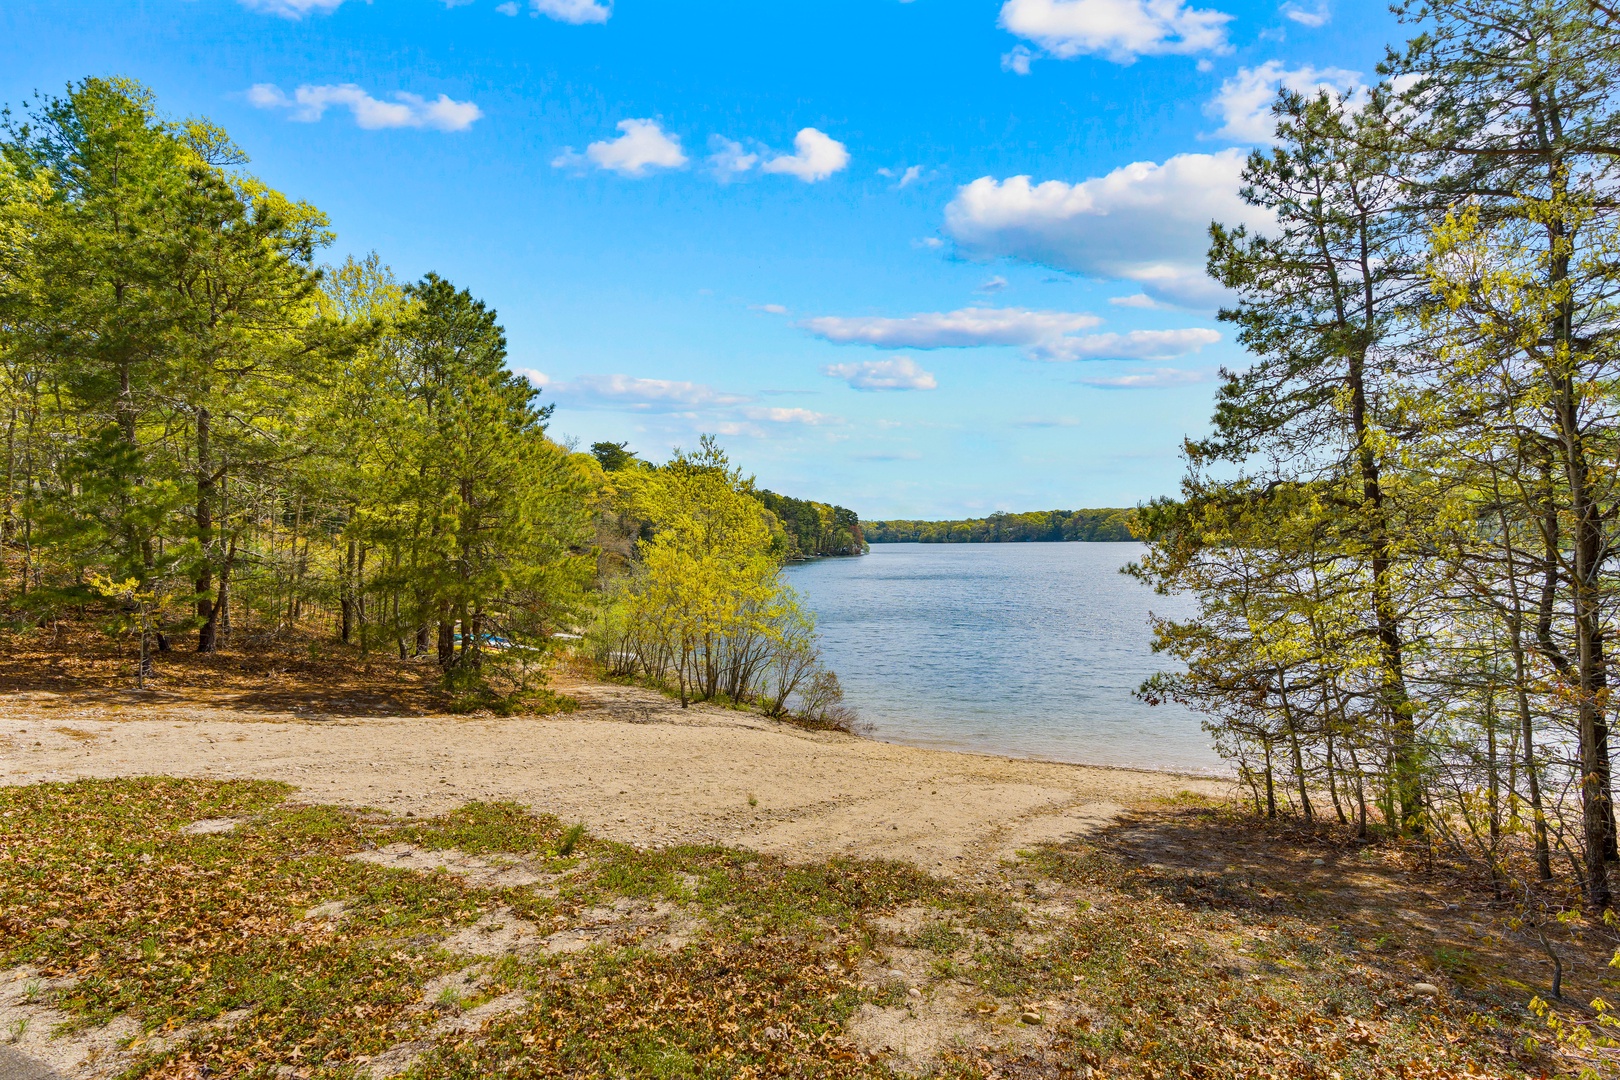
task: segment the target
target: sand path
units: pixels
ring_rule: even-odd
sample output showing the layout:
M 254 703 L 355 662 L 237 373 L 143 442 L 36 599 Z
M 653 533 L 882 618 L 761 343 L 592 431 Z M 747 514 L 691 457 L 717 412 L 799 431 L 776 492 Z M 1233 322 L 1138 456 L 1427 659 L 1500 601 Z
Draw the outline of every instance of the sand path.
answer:
M 835 733 L 811 732 L 731 710 L 696 705 L 686 711 L 658 694 L 635 688 L 585 683 L 558 686 L 587 706 L 571 717 L 479 719 L 437 716 L 376 716 L 322 702 L 289 711 L 260 711 L 219 699 L 207 704 L 145 701 L 130 695 L 12 694 L 0 701 L 0 783 L 13 785 L 74 778 L 149 775 L 274 779 L 297 785 L 303 801 L 372 806 L 395 812 L 437 813 L 474 799 L 507 799 L 587 825 L 595 834 L 644 845 L 713 841 L 799 860 L 843 853 L 910 860 L 930 872 L 955 874 L 1037 842 L 1084 833 L 1112 820 L 1125 805 L 1183 790 L 1219 795 L 1232 790 L 1227 782 L 1158 773 L 1043 763 L 898 746 Z

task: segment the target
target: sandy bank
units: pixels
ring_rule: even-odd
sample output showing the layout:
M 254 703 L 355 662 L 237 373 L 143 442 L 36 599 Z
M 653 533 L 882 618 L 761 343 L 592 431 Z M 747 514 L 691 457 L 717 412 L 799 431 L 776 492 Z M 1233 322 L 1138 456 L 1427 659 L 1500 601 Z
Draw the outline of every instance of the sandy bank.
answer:
M 600 684 L 560 685 L 587 706 L 579 714 L 553 718 L 474 719 L 440 716 L 377 716 L 329 702 L 271 711 L 218 697 L 206 704 L 143 700 L 132 694 L 17 693 L 0 700 L 0 783 L 21 784 L 74 778 L 157 774 L 282 780 L 297 786 L 306 801 L 382 807 L 394 812 L 437 813 L 472 799 L 508 799 L 585 824 L 599 835 L 645 845 L 713 841 L 797 859 L 847 854 L 909 860 L 932 872 L 954 873 L 1036 842 L 1082 833 L 1111 820 L 1125 805 L 1183 790 L 1217 794 L 1231 790 L 1228 782 L 1147 772 L 1042 763 L 905 747 L 833 733 L 808 732 L 751 715 L 702 705 L 687 710 L 650 691 Z

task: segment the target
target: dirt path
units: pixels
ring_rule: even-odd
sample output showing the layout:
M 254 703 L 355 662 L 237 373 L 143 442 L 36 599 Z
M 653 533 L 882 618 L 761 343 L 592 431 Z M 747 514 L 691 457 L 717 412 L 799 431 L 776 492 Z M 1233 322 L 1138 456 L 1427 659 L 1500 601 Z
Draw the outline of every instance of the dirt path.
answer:
M 384 716 L 329 700 L 275 711 L 220 696 L 206 705 L 143 701 L 132 694 L 13 693 L 0 700 L 0 784 L 23 784 L 80 777 L 155 775 L 273 779 L 295 784 L 307 801 L 374 806 L 396 812 L 437 813 L 473 799 L 508 799 L 585 824 L 596 834 L 648 846 L 708 840 L 802 860 L 838 854 L 907 859 L 932 872 L 952 874 L 1037 842 L 1083 833 L 1114 820 L 1124 805 L 1185 790 L 1218 795 L 1231 789 L 1225 782 L 1146 772 L 1049 764 L 897 746 L 834 733 L 809 732 L 735 711 L 697 705 L 687 710 L 651 691 L 600 684 L 559 685 L 587 706 L 577 714 L 554 718 L 474 719 L 437 716 Z

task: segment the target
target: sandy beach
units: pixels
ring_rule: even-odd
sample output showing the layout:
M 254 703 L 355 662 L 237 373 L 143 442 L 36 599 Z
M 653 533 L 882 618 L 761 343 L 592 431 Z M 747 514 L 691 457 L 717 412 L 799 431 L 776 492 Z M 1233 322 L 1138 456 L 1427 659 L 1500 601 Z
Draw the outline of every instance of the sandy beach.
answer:
M 899 746 L 837 733 L 808 731 L 743 712 L 701 705 L 686 709 L 651 690 L 566 680 L 556 687 L 583 703 L 580 712 L 559 717 L 495 719 L 431 715 L 387 715 L 330 701 L 273 707 L 217 695 L 204 703 L 143 699 L 132 693 L 13 693 L 0 704 L 0 783 L 15 785 L 76 778 L 151 775 L 269 779 L 296 785 L 302 800 L 425 814 L 440 812 L 471 800 L 508 800 L 585 825 L 598 835 L 646 846 L 711 841 L 801 860 L 843 854 L 908 860 L 933 873 L 969 873 L 1027 845 L 1079 835 L 1111 821 L 1128 805 L 1186 790 L 1218 796 L 1231 790 L 1229 782 L 1162 773 L 1035 762 Z

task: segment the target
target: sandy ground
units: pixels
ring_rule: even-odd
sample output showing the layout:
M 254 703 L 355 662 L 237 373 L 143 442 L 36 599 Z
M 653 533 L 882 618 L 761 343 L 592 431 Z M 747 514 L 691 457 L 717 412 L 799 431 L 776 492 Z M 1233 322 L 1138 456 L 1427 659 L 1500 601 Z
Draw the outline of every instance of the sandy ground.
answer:
M 810 732 L 729 709 L 679 705 L 647 690 L 587 683 L 558 685 L 586 706 L 574 715 L 549 718 L 477 719 L 434 716 L 378 716 L 328 701 L 276 711 L 218 699 L 206 705 L 151 701 L 129 694 L 12 693 L 0 699 L 0 783 L 15 785 L 80 777 L 148 775 L 273 779 L 297 785 L 302 800 L 435 814 L 474 799 L 506 799 L 586 825 L 594 834 L 647 846 L 708 840 L 799 860 L 845 854 L 908 860 L 931 872 L 952 874 L 984 866 L 1029 844 L 1081 834 L 1111 821 L 1127 805 L 1185 790 L 1216 795 L 1232 790 L 1223 781 L 1149 772 L 1033 762 L 898 746 L 835 733 Z

